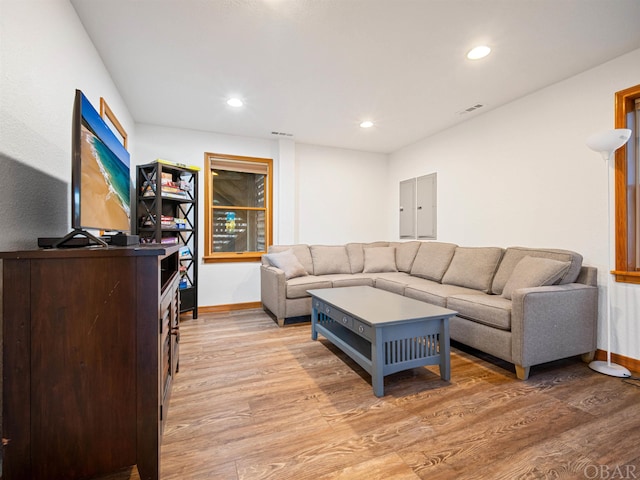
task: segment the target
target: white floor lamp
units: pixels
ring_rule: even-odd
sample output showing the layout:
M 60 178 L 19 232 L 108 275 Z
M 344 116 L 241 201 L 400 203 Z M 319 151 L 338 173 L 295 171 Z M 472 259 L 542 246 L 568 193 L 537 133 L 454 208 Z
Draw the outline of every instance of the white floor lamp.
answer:
M 628 141 L 632 132 L 628 129 L 615 129 L 596 133 L 588 137 L 586 141 L 587 146 L 593 150 L 601 154 L 606 163 L 607 169 L 607 205 L 608 229 L 608 256 L 609 266 L 612 266 L 611 249 L 612 242 L 611 240 L 613 227 L 612 226 L 610 209 L 611 205 L 610 187 L 611 175 L 611 171 L 614 167 L 612 161 L 614 152 Z M 612 274 L 608 272 L 607 277 L 606 324 L 607 322 L 607 361 L 592 361 L 589 365 L 590 368 L 600 373 L 617 377 L 631 377 L 630 371 L 624 367 L 611 362 L 611 300 Z

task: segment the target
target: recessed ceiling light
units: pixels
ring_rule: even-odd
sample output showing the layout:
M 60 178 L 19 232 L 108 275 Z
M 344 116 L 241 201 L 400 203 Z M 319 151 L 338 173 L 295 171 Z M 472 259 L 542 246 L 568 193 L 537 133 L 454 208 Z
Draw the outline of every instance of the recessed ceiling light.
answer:
M 487 56 L 491 52 L 491 48 L 487 46 L 478 46 L 470 50 L 467 54 L 467 58 L 471 60 L 475 60 L 483 58 Z
M 230 106 L 235 107 L 241 107 L 243 106 L 243 102 L 241 99 L 237 98 L 234 97 L 227 100 L 227 104 Z
M 368 121 L 363 121 L 360 125 L 361 128 L 369 128 L 373 126 L 374 125 L 372 121 L 366 120 Z

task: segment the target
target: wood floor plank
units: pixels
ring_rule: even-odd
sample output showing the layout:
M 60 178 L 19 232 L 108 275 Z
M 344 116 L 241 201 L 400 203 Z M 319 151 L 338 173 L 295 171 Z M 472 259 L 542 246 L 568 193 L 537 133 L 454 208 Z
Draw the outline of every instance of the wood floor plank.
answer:
M 576 357 L 534 367 L 527 382 L 517 381 L 512 365 L 459 345 L 452 348 L 451 381 L 441 381 L 437 367 L 418 368 L 385 377 L 385 397 L 374 397 L 369 375 L 328 341 L 311 341 L 309 324 L 301 323 L 280 328 L 261 309 L 223 313 L 203 313 L 198 320 L 184 319 L 181 323 L 180 370 L 175 379 L 163 440 L 161 470 L 163 479 L 273 480 L 482 479 L 546 478 L 583 479 L 598 469 L 619 466 L 633 468 L 640 479 L 640 416 L 636 414 L 640 399 L 640 389 L 594 372 Z
M 318 478 L 318 480 L 418 480 L 419 478 L 407 464 L 395 453 L 383 455 L 374 459 L 357 464 L 351 465 L 343 469 Z

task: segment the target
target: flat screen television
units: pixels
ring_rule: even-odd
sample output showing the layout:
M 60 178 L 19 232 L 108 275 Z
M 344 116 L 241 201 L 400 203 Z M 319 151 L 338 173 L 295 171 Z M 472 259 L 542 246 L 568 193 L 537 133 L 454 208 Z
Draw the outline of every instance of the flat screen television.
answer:
M 72 231 L 54 246 L 62 246 L 71 239 L 80 236 L 96 243 L 107 245 L 104 240 L 93 235 L 87 229 L 122 233 L 131 231 L 131 204 L 130 155 L 116 136 L 81 91 L 76 89 L 73 113 L 72 130 Z

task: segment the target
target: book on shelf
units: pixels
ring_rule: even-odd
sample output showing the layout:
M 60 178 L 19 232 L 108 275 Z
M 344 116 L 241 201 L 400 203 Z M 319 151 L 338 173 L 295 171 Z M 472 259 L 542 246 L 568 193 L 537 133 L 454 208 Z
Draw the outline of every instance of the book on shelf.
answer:
M 161 192 L 162 196 L 174 198 L 189 198 L 188 191 L 182 188 L 181 188 L 180 184 L 172 181 L 170 182 L 166 181 L 166 184 L 164 180 L 161 186 Z M 156 184 L 152 182 L 145 181 L 141 187 L 142 197 L 155 197 L 156 193 Z
M 165 192 L 164 190 L 160 193 L 162 193 L 162 197 L 183 200 L 189 200 L 189 198 L 186 193 L 186 192 L 179 193 L 173 192 Z M 142 196 L 145 197 L 154 197 L 156 196 L 154 191 L 145 191 Z
M 179 243 L 179 241 L 178 237 L 162 237 L 161 239 L 161 243 L 167 245 L 174 245 Z
M 186 192 L 164 192 L 163 190 L 162 195 L 164 197 L 179 199 L 188 199 Z
M 160 224 L 162 228 L 187 229 L 187 223 L 186 219 L 182 218 L 172 217 L 173 216 L 162 215 Z M 155 227 L 157 223 L 155 215 L 146 216 L 142 224 L 143 227 Z

